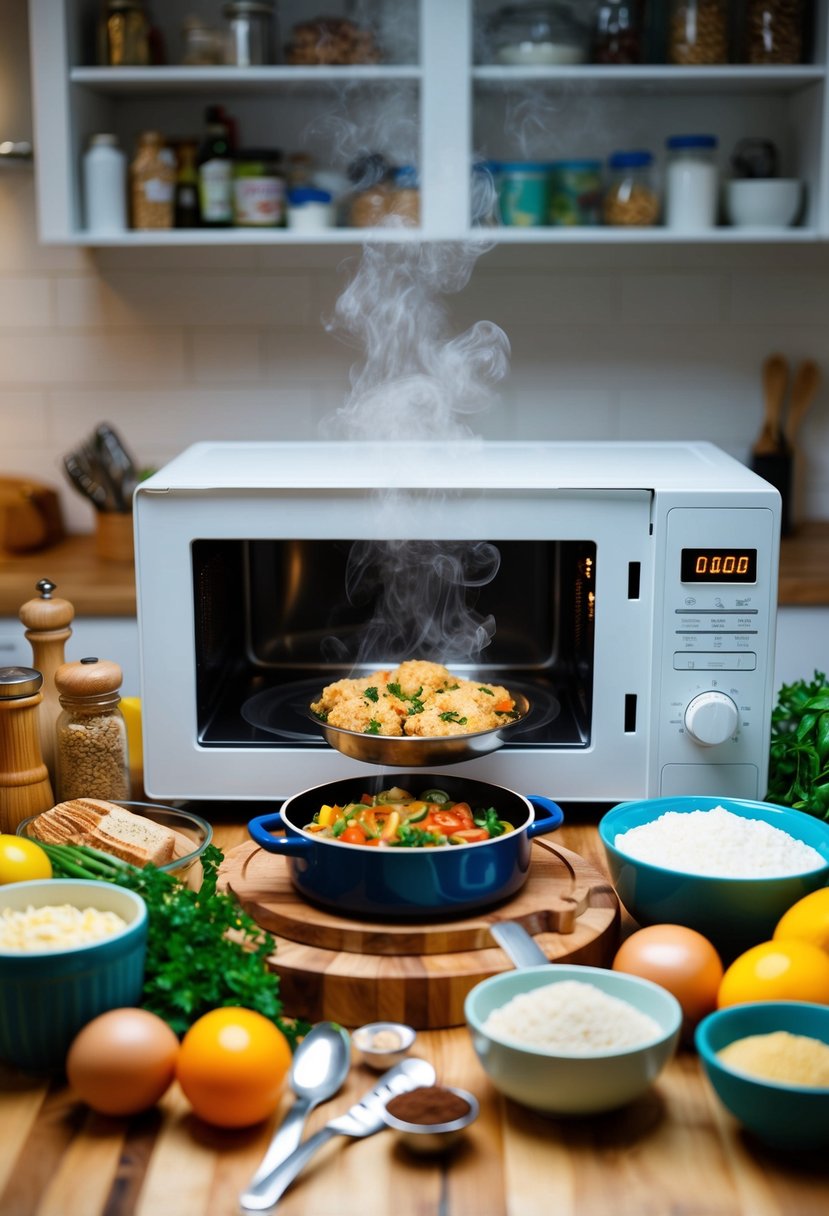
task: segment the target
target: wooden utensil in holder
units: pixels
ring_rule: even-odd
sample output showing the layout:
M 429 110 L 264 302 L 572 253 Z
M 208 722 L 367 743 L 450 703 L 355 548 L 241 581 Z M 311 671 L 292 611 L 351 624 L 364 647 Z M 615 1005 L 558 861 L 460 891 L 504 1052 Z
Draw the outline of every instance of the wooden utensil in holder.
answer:
M 50 808 L 54 803 L 51 782 L 40 749 L 38 721 L 38 708 L 42 700 L 42 674 L 34 669 L 21 667 L 0 667 L 0 832 L 14 834 L 19 823 L 25 818 Z
M 784 434 L 782 417 L 789 376 L 789 368 L 786 359 L 780 355 L 773 355 L 765 360 L 763 367 L 764 417 L 759 434 L 752 448 L 751 459 L 751 469 L 778 490 L 781 496 L 781 533 L 786 536 L 791 528 L 790 508 L 792 483 L 792 457 Z
M 96 525 L 95 551 L 100 560 L 132 564 L 134 560 L 133 514 L 130 512 L 99 511 L 95 515 Z

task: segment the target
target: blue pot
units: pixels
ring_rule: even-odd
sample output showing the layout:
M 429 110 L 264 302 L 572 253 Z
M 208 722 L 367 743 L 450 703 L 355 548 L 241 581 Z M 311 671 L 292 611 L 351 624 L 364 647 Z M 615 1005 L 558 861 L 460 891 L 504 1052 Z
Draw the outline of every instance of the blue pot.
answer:
M 466 913 L 508 898 L 523 886 L 528 876 L 532 837 L 555 830 L 563 822 L 563 813 L 554 801 L 541 797 L 526 798 L 513 791 L 476 780 L 420 772 L 344 779 L 308 789 L 287 800 L 279 813 L 257 817 L 247 824 L 251 836 L 263 849 L 289 857 L 291 878 L 298 891 L 312 902 L 343 914 L 423 919 Z M 427 849 L 381 848 L 344 844 L 304 830 L 323 805 L 342 805 L 388 788 L 392 783 L 416 794 L 428 787 L 444 789 L 453 801 L 467 801 L 473 810 L 495 806 L 500 818 L 513 824 L 513 831 L 487 841 Z M 286 836 L 275 838 L 271 832 L 282 827 Z

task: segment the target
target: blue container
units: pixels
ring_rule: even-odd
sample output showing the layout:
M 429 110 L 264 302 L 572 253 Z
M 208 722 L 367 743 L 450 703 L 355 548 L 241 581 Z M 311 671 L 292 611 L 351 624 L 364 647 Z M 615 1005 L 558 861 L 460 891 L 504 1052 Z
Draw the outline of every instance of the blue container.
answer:
M 770 939 L 776 924 L 785 911 L 799 899 L 829 882 L 829 824 L 803 812 L 764 802 L 700 796 L 643 800 L 620 804 L 605 814 L 598 825 L 612 880 L 624 907 L 640 925 L 671 923 L 690 927 L 709 938 L 726 959 L 753 945 Z M 710 810 L 718 806 L 745 818 L 762 820 L 814 848 L 824 861 L 810 872 L 776 878 L 735 878 L 685 873 L 633 859 L 616 846 L 617 837 L 628 830 L 653 821 L 669 811 L 680 813 Z
M 126 928 L 94 944 L 27 953 L 0 949 L 0 1058 L 26 1071 L 51 1072 L 62 1070 L 68 1049 L 79 1030 L 96 1016 L 113 1008 L 138 1005 L 142 995 L 148 926 L 146 906 L 141 896 L 112 883 L 71 879 L 50 879 L 16 883 L 0 887 L 0 909 L 69 905 L 115 912 L 127 922 Z
M 829 1087 L 796 1086 L 759 1079 L 737 1071 L 719 1059 L 717 1053 L 730 1043 L 748 1036 L 783 1031 L 816 1039 L 829 1045 L 829 1007 L 806 1002 L 756 1002 L 727 1007 L 709 1015 L 700 1022 L 695 1031 L 695 1042 L 704 1070 L 719 1100 L 744 1126 L 768 1144 L 778 1149 L 804 1151 L 829 1148 Z
M 498 162 L 495 169 L 501 223 L 506 226 L 523 227 L 541 226 L 548 224 L 550 164 L 544 162 Z
M 560 808 L 547 798 L 535 797 L 528 799 L 512 791 L 480 781 L 422 772 L 350 778 L 311 788 L 288 799 L 279 813 L 257 817 L 247 825 L 251 836 L 263 849 L 289 857 L 292 882 L 299 892 L 313 902 L 342 914 L 424 919 L 466 913 L 507 898 L 523 886 L 528 876 L 532 838 L 555 829 L 564 821 Z M 484 842 L 427 848 L 381 848 L 341 843 L 304 830 L 323 805 L 343 805 L 387 788 L 392 784 L 409 790 L 415 795 L 427 788 L 444 789 L 452 801 L 467 801 L 473 810 L 495 806 L 500 818 L 513 823 L 514 831 Z M 283 827 L 287 835 L 276 839 L 270 832 Z

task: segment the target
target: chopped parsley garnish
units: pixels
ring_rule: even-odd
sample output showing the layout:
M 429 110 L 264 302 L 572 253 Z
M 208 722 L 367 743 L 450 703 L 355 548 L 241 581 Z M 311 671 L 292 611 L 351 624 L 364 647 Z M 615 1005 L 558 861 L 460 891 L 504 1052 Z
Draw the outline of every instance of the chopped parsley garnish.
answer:
M 381 732 L 379 720 L 372 718 L 362 732 L 370 735 L 379 735 Z
M 423 712 L 425 707 L 421 698 L 423 691 L 422 685 L 414 694 L 408 694 L 404 693 L 399 683 L 393 682 L 387 685 L 388 690 L 393 696 L 402 701 L 409 703 L 408 714 L 410 716 Z
M 440 720 L 461 725 L 466 725 L 468 721 L 467 717 L 461 716 L 455 711 L 447 711 L 439 715 Z
M 484 686 L 478 686 L 478 691 L 490 696 L 495 696 L 492 690 Z
M 390 842 L 393 847 L 406 847 L 410 848 L 425 847 L 434 845 L 438 846 L 447 844 L 447 839 L 443 834 L 433 833 L 415 826 L 409 823 L 401 823 L 397 830 L 397 839 Z
M 490 838 L 502 835 L 507 830 L 501 820 L 495 808 L 491 807 L 475 818 L 474 822 L 477 827 L 484 828 L 488 831 Z
M 376 686 L 370 686 L 365 689 L 363 694 L 366 699 L 374 703 L 377 703 L 379 699 L 379 693 Z

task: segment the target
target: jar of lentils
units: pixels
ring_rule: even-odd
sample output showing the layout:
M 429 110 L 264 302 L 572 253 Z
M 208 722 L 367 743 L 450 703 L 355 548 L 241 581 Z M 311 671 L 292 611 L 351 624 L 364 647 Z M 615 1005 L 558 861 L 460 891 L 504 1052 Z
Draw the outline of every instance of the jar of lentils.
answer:
M 54 679 L 62 709 L 56 724 L 56 795 L 58 802 L 79 798 L 126 799 L 130 794 L 126 725 L 120 709 L 121 668 L 114 662 L 90 657 L 61 665 L 56 671 Z
M 680 65 L 700 65 L 723 64 L 728 62 L 728 0 L 672 0 L 668 32 L 668 63 Z
M 747 0 L 746 21 L 744 35 L 745 59 L 748 64 L 781 64 L 794 65 L 802 62 L 805 12 L 803 0 Z

